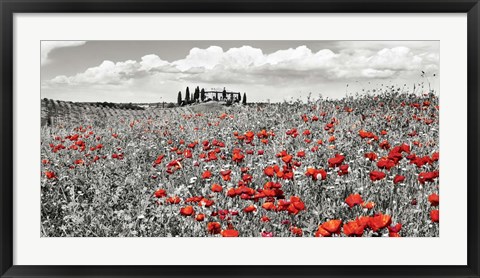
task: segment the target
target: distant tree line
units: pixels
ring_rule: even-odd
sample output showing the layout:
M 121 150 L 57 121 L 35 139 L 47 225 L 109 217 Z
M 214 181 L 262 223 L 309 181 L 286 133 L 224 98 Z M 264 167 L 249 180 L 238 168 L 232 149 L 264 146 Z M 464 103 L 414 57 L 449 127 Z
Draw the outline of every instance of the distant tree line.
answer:
M 185 94 L 185 98 L 182 97 L 182 93 L 183 92 L 179 91 L 177 97 L 177 105 L 182 106 L 196 103 L 214 101 L 220 101 L 215 96 L 212 98 L 207 97 L 206 93 L 204 88 L 201 89 L 197 86 L 192 96 L 191 96 L 189 87 L 186 87 Z M 247 97 L 245 92 L 242 97 L 240 93 L 238 98 L 232 99 L 227 98 L 228 93 L 224 87 L 222 94 L 222 98 L 226 103 L 228 105 L 241 102 L 245 105 L 247 104 Z
M 134 104 L 130 103 L 120 103 L 102 102 L 97 102 L 95 103 L 91 103 L 94 105 L 103 107 L 108 108 L 118 109 L 133 110 L 144 110 L 144 108 Z

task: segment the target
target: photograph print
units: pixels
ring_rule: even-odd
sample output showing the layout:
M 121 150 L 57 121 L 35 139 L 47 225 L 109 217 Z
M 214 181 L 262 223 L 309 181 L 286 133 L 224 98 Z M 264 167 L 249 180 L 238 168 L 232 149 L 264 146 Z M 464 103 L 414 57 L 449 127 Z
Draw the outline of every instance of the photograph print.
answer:
M 40 50 L 41 84 L 41 176 L 41 237 L 439 237 L 439 76 L 440 72 L 439 41 L 205 41 L 42 41 Z

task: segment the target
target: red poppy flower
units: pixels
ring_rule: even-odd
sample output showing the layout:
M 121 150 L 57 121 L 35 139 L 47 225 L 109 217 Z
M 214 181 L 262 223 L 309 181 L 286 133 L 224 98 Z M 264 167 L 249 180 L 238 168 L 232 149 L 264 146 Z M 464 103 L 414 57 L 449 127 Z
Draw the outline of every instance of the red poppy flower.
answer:
M 211 200 L 205 198 L 202 198 L 198 203 L 199 206 L 203 206 L 208 207 L 212 206 L 215 203 L 213 202 L 215 201 Z
M 209 222 L 207 225 L 207 231 L 211 234 L 219 234 L 221 231 L 221 226 L 219 222 Z
M 274 172 L 276 173 L 280 171 L 280 167 L 277 165 L 273 165 Z
M 269 135 L 265 129 L 264 128 L 261 132 L 257 133 L 257 137 L 260 138 L 268 138 L 269 136 Z
M 390 145 L 388 141 L 386 140 L 385 140 L 383 141 L 379 144 L 379 146 L 382 150 L 383 149 L 387 150 L 390 149 L 391 146 Z
M 332 234 L 321 226 L 319 226 L 315 234 L 315 237 L 330 237 L 331 235 Z
M 214 184 L 211 186 L 211 190 L 214 192 L 221 192 L 223 189 L 224 188 L 220 185 L 218 184 Z
M 243 161 L 243 160 L 245 157 L 242 153 L 238 152 L 234 152 L 236 153 L 233 153 L 232 161 L 233 159 L 233 161 L 238 163 Z
M 303 233 L 302 229 L 298 227 L 293 226 L 291 227 L 291 231 L 295 236 L 299 237 L 302 237 Z
M 302 115 L 302 119 L 305 123 L 306 122 L 308 121 L 308 117 L 304 114 Z
M 430 213 L 430 217 L 432 222 L 439 222 L 439 210 L 432 210 Z
M 158 189 L 154 194 L 156 198 L 159 198 L 166 197 L 166 190 L 162 189 Z
M 235 197 L 237 195 L 235 189 L 233 188 L 229 188 L 227 191 L 227 196 L 230 197 Z
M 304 201 L 303 203 L 300 199 L 296 200 L 292 200 L 293 197 L 291 197 L 291 206 L 292 204 L 295 208 L 296 209 L 300 211 L 305 210 L 305 206 Z
M 180 203 L 181 199 L 177 196 L 173 196 L 175 197 L 170 197 L 166 199 L 166 202 L 172 204 L 176 204 Z
M 431 204 L 431 206 L 438 206 L 439 204 L 439 195 L 438 195 L 434 193 L 430 195 L 429 194 L 428 200 Z
M 210 179 L 212 175 L 213 174 L 209 171 L 207 170 L 203 172 L 202 177 L 204 179 Z
M 244 212 L 249 213 L 253 212 L 257 210 L 255 206 L 253 205 L 251 205 L 243 209 Z
M 426 182 L 433 182 L 435 178 L 438 178 L 439 176 L 439 171 L 435 171 L 431 172 L 423 172 L 419 174 L 418 179 L 421 184 L 423 184 Z
M 45 174 L 47 178 L 48 179 L 52 179 L 56 178 L 56 176 L 54 172 L 50 171 L 46 171 Z
M 331 233 L 340 233 L 341 226 L 342 224 L 342 220 L 335 219 L 326 222 L 321 225 L 321 227 Z
M 163 159 L 165 156 L 166 155 L 159 155 L 155 161 L 154 163 L 158 165 L 159 164 L 161 164 Z
M 357 218 L 356 219 L 355 221 L 360 225 L 365 227 L 368 226 L 371 217 L 369 216 L 361 216 Z
M 274 203 L 272 202 L 266 202 L 262 205 L 262 209 L 263 208 L 266 210 L 275 210 L 276 208 Z
M 402 151 L 407 153 L 410 154 L 411 150 L 410 151 L 410 146 L 408 144 L 404 143 L 400 146 L 400 147 Z
M 381 169 L 385 169 L 389 170 L 395 166 L 395 162 L 392 160 L 385 157 L 383 157 L 377 162 L 377 166 Z
M 241 172 L 244 173 L 248 172 L 250 169 L 249 167 L 241 167 Z
M 283 175 L 283 179 L 289 180 L 287 179 L 293 180 L 294 175 L 293 172 L 289 171 L 284 171 Z
M 249 183 L 251 182 L 253 177 L 252 176 L 248 174 L 244 174 L 242 177 L 242 179 L 245 183 Z
M 270 218 L 266 216 L 262 216 L 261 219 L 262 222 L 270 222 Z
M 222 176 L 226 176 L 231 174 L 232 171 L 230 170 L 224 170 L 220 171 L 220 173 Z
M 282 157 L 282 161 L 287 164 L 290 163 L 293 157 L 291 155 L 287 155 Z
M 288 135 L 294 138 L 296 138 L 299 134 L 296 128 L 292 128 L 292 129 L 286 131 L 286 135 Z
M 356 221 L 350 221 L 343 225 L 343 231 L 345 235 L 350 236 L 362 236 L 364 231 L 365 226 Z
M 275 172 L 273 168 L 274 167 L 268 166 L 264 169 L 264 174 L 270 177 L 273 177 L 275 173 Z
M 370 218 L 370 220 L 368 224 L 371 229 L 375 232 L 388 226 L 391 224 L 391 216 L 387 215 L 384 215 L 380 213 Z
M 299 210 L 292 204 L 290 204 L 287 208 L 287 210 L 289 214 L 293 214 L 295 215 L 299 213 L 301 211 Z
M 186 203 L 197 203 L 201 201 L 203 197 L 201 196 L 193 196 L 195 197 L 190 197 L 185 200 Z
M 350 194 L 345 200 L 345 201 L 350 208 L 354 207 L 355 205 L 359 205 L 363 203 L 363 200 L 360 194 Z
M 370 209 L 374 208 L 375 204 L 374 202 L 366 202 L 368 203 L 363 203 L 360 205 L 364 208 Z
M 254 136 L 255 136 L 254 132 L 250 131 L 248 131 L 245 133 L 245 137 L 249 139 L 250 141 L 253 140 Z
M 349 165 L 348 164 L 344 164 L 339 167 L 338 175 L 341 176 L 348 174 Z
M 262 237 L 273 237 L 273 232 L 269 232 L 263 231 L 261 234 Z
M 196 221 L 200 221 L 198 222 L 204 221 L 205 215 L 203 214 L 198 214 L 196 217 Z
M 396 175 L 394 178 L 393 182 L 395 183 L 393 184 L 397 184 L 404 181 L 405 179 L 405 177 L 401 175 Z
M 228 229 L 226 230 L 222 230 L 221 233 L 222 237 L 237 237 L 239 236 L 239 232 L 236 230 L 232 229 Z
M 344 155 L 336 154 L 335 157 L 328 159 L 329 167 L 333 168 L 341 165 L 345 159 Z
M 369 159 L 371 161 L 377 161 L 375 160 L 379 157 L 373 152 L 369 152 L 371 153 L 365 153 L 365 158 Z
M 311 176 L 313 181 L 319 180 L 317 179 L 325 180 L 327 176 L 327 172 L 324 170 L 323 169 L 307 168 L 307 172 L 304 174 L 307 176 Z
M 402 153 L 402 149 L 400 146 L 396 146 L 388 153 L 388 157 L 387 158 L 392 161 L 393 161 L 394 164 L 396 164 L 401 160 L 403 159 Z
M 208 159 L 209 161 L 213 161 L 218 160 L 218 157 L 217 157 L 215 152 L 213 151 L 209 152 L 208 153 Z M 190 154 L 189 156 L 185 156 L 186 158 L 190 158 L 192 157 L 191 152 L 190 150 L 189 154 Z
M 420 168 L 425 165 L 428 164 L 432 164 L 433 162 L 429 156 L 418 157 L 415 155 L 413 155 L 410 160 L 410 163 L 415 165 Z
M 359 131 L 359 134 L 362 139 L 367 138 L 374 138 L 375 135 L 371 132 L 368 132 L 362 129 L 362 130 Z
M 387 227 L 390 233 L 399 233 L 402 227 L 402 224 L 400 223 L 398 223 L 394 226 L 389 226 Z
M 382 172 L 378 171 L 371 171 L 370 174 L 370 179 L 373 181 L 377 181 L 382 179 L 385 178 L 386 174 Z
M 195 213 L 194 212 L 194 211 L 192 206 L 185 206 L 187 207 L 182 207 L 180 210 L 180 214 L 184 215 L 185 216 L 189 216 Z

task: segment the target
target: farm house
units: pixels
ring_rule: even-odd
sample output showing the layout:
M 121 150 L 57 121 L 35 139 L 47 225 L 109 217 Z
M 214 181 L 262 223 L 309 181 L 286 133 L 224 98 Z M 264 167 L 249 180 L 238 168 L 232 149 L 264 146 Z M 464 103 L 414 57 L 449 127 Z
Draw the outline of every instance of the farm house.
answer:
M 224 88 L 223 90 L 216 89 L 212 89 L 207 91 L 205 91 L 205 100 L 211 99 L 210 100 L 222 101 L 226 101 L 239 102 L 241 99 L 241 93 L 239 92 L 228 91 Z

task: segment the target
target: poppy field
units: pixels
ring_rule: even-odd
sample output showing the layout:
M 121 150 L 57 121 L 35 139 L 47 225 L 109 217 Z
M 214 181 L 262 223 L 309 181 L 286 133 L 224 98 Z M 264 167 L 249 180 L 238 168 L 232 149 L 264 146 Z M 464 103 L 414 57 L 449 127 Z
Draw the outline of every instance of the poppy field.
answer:
M 341 99 L 327 99 L 225 106 L 220 109 L 202 111 L 201 105 L 170 108 L 147 107 L 143 110 L 83 109 L 73 116 L 61 116 L 51 124 L 41 127 L 41 235 L 47 237 L 355 237 L 439 237 L 439 114 L 438 97 L 434 94 L 406 94 L 395 90 L 375 95 L 352 96 Z

